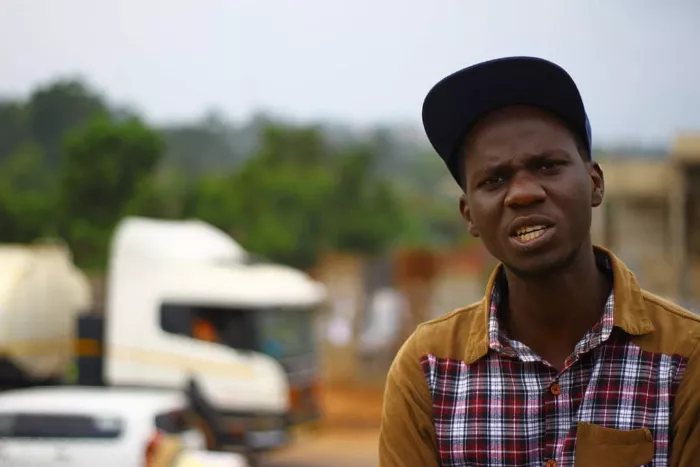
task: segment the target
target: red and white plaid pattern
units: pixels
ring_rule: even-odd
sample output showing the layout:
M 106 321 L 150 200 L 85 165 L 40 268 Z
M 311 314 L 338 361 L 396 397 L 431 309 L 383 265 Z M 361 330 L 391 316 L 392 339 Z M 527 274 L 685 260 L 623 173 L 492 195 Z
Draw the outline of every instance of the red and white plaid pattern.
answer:
M 556 460 L 558 466 L 574 466 L 577 422 L 587 422 L 615 429 L 626 430 L 647 427 L 654 437 L 654 459 L 648 466 L 668 466 L 670 451 L 670 423 L 673 398 L 678 388 L 686 363 L 684 357 L 646 352 L 630 342 L 623 330 L 613 327 L 613 293 L 609 297 L 599 323 L 584 336 L 559 373 L 525 345 L 508 339 L 500 330 L 497 310 L 499 299 L 497 287 L 493 287 L 489 323 L 490 350 L 487 355 L 471 364 L 430 354 L 422 357 L 421 364 L 432 395 L 434 423 L 439 453 L 443 466 L 543 466 L 550 459 Z M 556 382 L 561 391 L 550 390 Z

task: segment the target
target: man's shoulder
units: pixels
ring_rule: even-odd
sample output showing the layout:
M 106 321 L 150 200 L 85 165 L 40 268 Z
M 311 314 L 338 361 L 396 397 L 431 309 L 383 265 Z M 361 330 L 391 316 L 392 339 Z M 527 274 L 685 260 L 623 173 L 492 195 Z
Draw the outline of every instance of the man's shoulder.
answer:
M 668 313 L 667 318 L 677 321 L 680 324 L 693 327 L 700 327 L 700 315 L 694 313 L 674 302 L 670 300 L 655 294 L 647 290 L 642 289 L 642 295 L 646 305 L 657 312 Z
M 485 300 L 483 299 L 471 304 L 454 310 L 422 323 L 417 328 L 417 330 L 424 330 L 430 332 L 440 331 L 452 328 L 458 326 L 469 325 L 485 318 Z
M 433 319 L 419 324 L 407 341 L 418 358 L 428 355 L 432 355 L 439 358 L 464 360 L 469 359 L 469 355 L 481 353 L 488 344 L 488 314 L 485 308 L 485 300 L 483 299 L 470 305 L 459 308 Z
M 653 342 L 653 346 L 663 353 L 670 354 L 675 354 L 688 357 L 694 352 L 700 342 L 700 316 L 665 298 L 646 290 L 642 290 L 642 295 L 647 314 L 654 327 L 654 331 L 649 338 L 653 340 L 646 339 L 649 343 Z

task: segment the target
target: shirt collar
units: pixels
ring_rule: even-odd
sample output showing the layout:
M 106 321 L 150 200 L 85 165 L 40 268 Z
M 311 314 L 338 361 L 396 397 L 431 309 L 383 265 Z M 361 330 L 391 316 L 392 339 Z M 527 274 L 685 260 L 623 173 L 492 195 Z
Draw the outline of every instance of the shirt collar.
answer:
M 616 279 L 614 263 L 616 259 L 607 251 L 596 248 L 595 253 L 598 266 L 610 275 L 613 284 L 602 314 L 598 321 L 583 337 L 575 347 L 575 356 L 581 355 L 594 349 L 609 339 L 615 326 L 618 325 L 626 331 L 635 331 L 635 329 L 625 329 L 629 319 L 629 313 L 624 310 L 615 311 L 615 290 L 620 288 L 614 286 Z M 488 302 L 488 347 L 492 350 L 507 356 L 519 359 L 523 361 L 539 361 L 540 357 L 528 347 L 522 343 L 509 338 L 501 327 L 499 317 L 499 307 L 501 306 L 503 294 L 508 292 L 502 268 L 495 270 Z
M 609 312 L 612 308 L 613 318 L 613 328 L 619 328 L 629 335 L 638 336 L 653 332 L 655 328 L 650 318 L 642 291 L 634 275 L 619 258 L 610 251 L 600 246 L 593 246 L 598 258 L 602 254 L 607 260 L 613 275 L 613 290 L 606 306 L 606 312 L 601 322 L 601 330 L 595 329 L 591 331 L 601 338 L 607 339 L 609 335 L 604 323 L 609 323 L 610 317 Z M 491 322 L 492 303 L 496 306 L 492 309 L 497 313 L 499 297 L 497 283 L 502 273 L 503 265 L 499 263 L 492 273 L 486 286 L 485 295 L 478 305 L 469 321 L 468 339 L 464 348 L 464 361 L 468 364 L 472 363 L 488 354 L 492 343 L 501 343 L 501 348 L 505 348 L 498 336 L 500 329 L 498 325 L 498 320 Z M 588 339 L 588 343 L 593 345 L 597 343 L 594 339 Z M 582 345 L 581 351 L 590 346 Z

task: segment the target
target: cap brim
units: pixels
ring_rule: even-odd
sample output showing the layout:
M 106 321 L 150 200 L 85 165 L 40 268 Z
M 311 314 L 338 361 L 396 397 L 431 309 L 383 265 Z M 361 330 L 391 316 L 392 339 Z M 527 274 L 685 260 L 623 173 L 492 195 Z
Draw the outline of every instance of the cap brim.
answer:
M 423 124 L 429 141 L 447 166 L 455 180 L 461 185 L 457 152 L 460 147 L 464 137 L 475 124 L 490 112 L 512 105 L 528 105 L 538 107 L 556 114 L 584 139 L 590 150 L 590 127 L 579 90 L 570 75 L 561 67 L 544 59 L 532 57 L 508 57 L 488 61 L 465 68 L 444 78 L 433 87 L 425 98 L 422 111 Z

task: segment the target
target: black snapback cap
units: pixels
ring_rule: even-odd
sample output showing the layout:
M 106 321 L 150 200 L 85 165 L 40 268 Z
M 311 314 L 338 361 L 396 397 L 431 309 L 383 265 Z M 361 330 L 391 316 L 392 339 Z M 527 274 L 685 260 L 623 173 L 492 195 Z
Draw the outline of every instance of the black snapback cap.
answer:
M 458 152 L 466 136 L 478 121 L 493 111 L 513 105 L 527 105 L 540 108 L 558 116 L 581 141 L 591 156 L 591 132 L 590 125 L 579 90 L 570 75 L 558 65 L 544 59 L 533 57 L 504 57 L 476 64 L 455 72 L 438 82 L 428 93 L 423 103 L 422 120 L 428 139 L 458 184 L 462 185 Z

